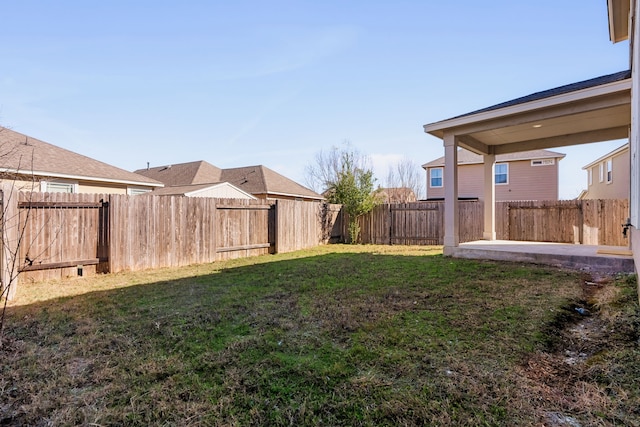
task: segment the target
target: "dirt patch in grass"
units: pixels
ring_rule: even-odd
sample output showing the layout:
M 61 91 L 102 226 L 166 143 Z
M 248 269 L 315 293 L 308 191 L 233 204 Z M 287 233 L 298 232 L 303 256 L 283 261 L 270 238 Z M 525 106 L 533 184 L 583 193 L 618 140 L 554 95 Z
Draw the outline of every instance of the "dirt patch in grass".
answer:
M 407 426 L 502 425 L 640 425 L 638 327 L 637 297 L 633 279 L 584 277 L 577 273 L 519 264 L 444 259 L 438 247 L 337 246 L 181 269 L 97 277 L 90 280 L 31 285 L 20 290 L 24 298 L 11 306 L 0 356 L 0 425 L 176 425 L 180 426 L 301 425 Z
M 525 397 L 535 402 L 538 407 L 537 415 L 541 423 L 550 426 L 610 425 L 640 425 L 640 396 L 637 381 L 637 364 L 640 360 L 638 335 L 639 315 L 634 292 L 629 292 L 629 285 L 634 286 L 631 278 L 596 277 L 583 276 L 582 281 L 583 298 L 563 307 L 546 329 L 547 349 L 532 354 L 521 368 L 523 383 L 521 390 Z M 618 311 L 625 306 L 625 312 Z

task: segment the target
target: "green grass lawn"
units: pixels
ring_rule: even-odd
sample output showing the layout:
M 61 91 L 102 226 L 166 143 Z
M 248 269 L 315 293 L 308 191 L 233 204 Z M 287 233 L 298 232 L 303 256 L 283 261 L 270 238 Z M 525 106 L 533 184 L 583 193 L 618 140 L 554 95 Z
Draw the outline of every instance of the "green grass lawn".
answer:
M 0 358 L 0 425 L 92 425 L 267 426 L 570 425 L 640 425 L 640 350 L 638 346 L 638 312 L 634 278 L 626 277 L 587 286 L 582 274 L 526 265 L 443 258 L 439 247 L 410 247 L 331 245 L 311 250 L 182 268 L 72 279 L 55 283 L 21 284 L 17 301 L 8 307 Z M 583 317 L 574 308 L 587 308 L 591 314 Z

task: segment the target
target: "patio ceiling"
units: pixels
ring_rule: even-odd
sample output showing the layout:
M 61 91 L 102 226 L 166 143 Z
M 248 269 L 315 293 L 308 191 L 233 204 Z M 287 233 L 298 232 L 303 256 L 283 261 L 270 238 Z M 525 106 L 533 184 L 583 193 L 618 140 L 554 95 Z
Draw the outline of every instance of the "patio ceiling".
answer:
M 542 149 L 628 138 L 631 119 L 631 77 L 629 71 L 617 73 L 537 93 L 439 122 L 424 125 L 425 132 L 444 140 L 446 134 L 455 136 L 459 145 L 479 154 L 503 154 L 538 149 Z

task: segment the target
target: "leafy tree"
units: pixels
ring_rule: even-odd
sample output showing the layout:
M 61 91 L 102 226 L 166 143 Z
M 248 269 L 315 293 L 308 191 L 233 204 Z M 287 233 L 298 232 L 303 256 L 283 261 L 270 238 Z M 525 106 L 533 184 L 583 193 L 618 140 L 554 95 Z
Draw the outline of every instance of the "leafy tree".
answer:
M 358 218 L 362 215 L 371 211 L 378 202 L 374 190 L 375 179 L 368 158 L 346 143 L 342 148 L 334 147 L 328 152 L 321 152 L 316 155 L 316 164 L 307 168 L 307 182 L 315 188 L 321 188 L 327 199 L 330 203 L 342 204 L 349 220 L 348 229 L 350 242 L 354 243 L 358 241 L 360 230 Z

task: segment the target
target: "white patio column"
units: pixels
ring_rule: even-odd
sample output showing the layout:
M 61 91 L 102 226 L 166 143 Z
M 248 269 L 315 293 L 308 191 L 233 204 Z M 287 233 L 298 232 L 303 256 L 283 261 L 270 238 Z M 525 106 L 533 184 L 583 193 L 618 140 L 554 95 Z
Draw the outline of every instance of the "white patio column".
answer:
M 451 255 L 459 243 L 458 208 L 458 190 L 457 167 L 457 143 L 455 135 L 447 133 L 444 134 L 445 161 L 443 183 L 445 190 L 445 200 L 444 223 L 445 228 L 444 241 L 444 255 Z
M 490 154 L 488 155 L 484 155 L 484 219 L 483 240 L 496 240 L 495 221 L 495 154 Z

